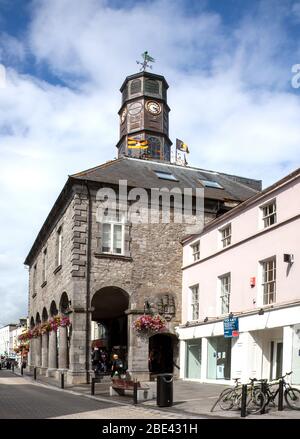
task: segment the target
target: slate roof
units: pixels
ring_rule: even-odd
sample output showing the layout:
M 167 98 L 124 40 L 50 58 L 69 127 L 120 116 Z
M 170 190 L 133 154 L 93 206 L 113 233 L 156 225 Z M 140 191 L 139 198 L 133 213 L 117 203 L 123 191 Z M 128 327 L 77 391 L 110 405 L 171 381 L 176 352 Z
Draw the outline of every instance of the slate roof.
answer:
M 183 190 L 185 188 L 203 187 L 200 180 L 210 180 L 220 184 L 223 189 L 218 188 L 204 187 L 204 192 L 206 198 L 221 200 L 225 199 L 230 200 L 243 201 L 254 195 L 261 190 L 261 181 L 202 169 L 193 167 L 175 165 L 170 163 L 122 157 L 122 158 L 110 161 L 104 164 L 70 176 L 72 178 L 119 185 L 119 180 L 127 180 L 128 187 L 140 187 L 145 189 L 166 187 L 169 188 L 178 187 Z M 158 171 L 172 174 L 177 181 L 161 179 L 156 175 L 155 171 Z
M 215 181 L 221 185 L 223 189 L 204 187 L 204 196 L 206 199 L 221 200 L 229 200 L 241 202 L 257 194 L 261 189 L 261 181 L 192 167 L 175 165 L 165 162 L 161 162 L 123 157 L 105 163 L 98 166 L 69 176 L 65 185 L 49 213 L 36 238 L 31 249 L 26 258 L 24 264 L 30 265 L 34 256 L 38 250 L 44 243 L 49 232 L 53 227 L 59 213 L 69 198 L 73 184 L 79 181 L 89 181 L 97 183 L 106 183 L 112 185 L 118 185 L 120 180 L 127 180 L 128 187 L 138 187 L 147 189 L 165 187 L 170 189 L 177 186 L 181 189 L 188 188 L 203 187 L 200 182 L 201 179 Z M 155 171 L 165 172 L 173 174 L 177 181 L 172 181 L 159 178 L 155 173 Z

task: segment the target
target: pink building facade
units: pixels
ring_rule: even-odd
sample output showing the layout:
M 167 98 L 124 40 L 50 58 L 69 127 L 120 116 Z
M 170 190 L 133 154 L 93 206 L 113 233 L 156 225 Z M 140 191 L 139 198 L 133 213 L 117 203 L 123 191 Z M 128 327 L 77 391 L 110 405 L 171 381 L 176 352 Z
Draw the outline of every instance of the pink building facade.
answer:
M 206 382 L 229 383 L 234 377 L 240 377 L 244 383 L 251 377 L 272 379 L 292 370 L 291 382 L 300 386 L 300 171 L 299 169 L 210 223 L 204 229 L 202 233 L 185 239 L 183 243 L 183 281 L 182 324 L 177 328 L 180 340 L 181 378 Z M 224 320 L 229 319 L 239 328 L 224 333 Z

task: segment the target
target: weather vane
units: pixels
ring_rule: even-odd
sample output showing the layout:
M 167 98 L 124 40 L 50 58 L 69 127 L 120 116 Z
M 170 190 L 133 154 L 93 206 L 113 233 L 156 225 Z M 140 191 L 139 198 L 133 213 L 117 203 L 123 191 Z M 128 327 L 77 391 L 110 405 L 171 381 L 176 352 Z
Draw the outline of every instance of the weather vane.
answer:
M 151 70 L 152 69 L 152 65 L 148 64 L 149 62 L 153 63 L 155 62 L 154 58 L 153 58 L 149 55 L 147 51 L 146 51 L 141 55 L 144 61 L 143 62 L 137 61 L 136 62 L 142 66 L 140 70 L 141 71 L 145 71 L 148 66 Z

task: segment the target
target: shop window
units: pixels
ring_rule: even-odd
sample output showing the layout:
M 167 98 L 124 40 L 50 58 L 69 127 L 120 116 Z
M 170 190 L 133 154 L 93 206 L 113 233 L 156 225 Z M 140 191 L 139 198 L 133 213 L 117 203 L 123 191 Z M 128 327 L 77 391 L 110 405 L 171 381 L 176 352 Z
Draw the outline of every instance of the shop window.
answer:
M 222 336 L 218 337 L 212 337 L 208 338 L 207 366 L 207 378 L 216 380 L 221 379 L 230 380 L 231 358 L 231 339 Z
M 187 340 L 186 345 L 186 378 L 195 379 L 200 379 L 201 377 L 201 339 L 194 339 L 190 340 Z

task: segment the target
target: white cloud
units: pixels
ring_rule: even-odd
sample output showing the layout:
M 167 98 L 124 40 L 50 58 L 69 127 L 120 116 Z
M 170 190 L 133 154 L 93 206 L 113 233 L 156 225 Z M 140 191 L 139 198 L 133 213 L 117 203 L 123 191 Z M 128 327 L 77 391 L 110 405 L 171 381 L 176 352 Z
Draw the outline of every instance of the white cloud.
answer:
M 69 174 L 85 169 L 115 157 L 119 131 L 117 114 L 120 104 L 119 88 L 126 75 L 134 73 L 138 70 L 135 61 L 145 49 L 156 59 L 153 72 L 165 75 L 169 84 L 170 132 L 173 142 L 177 136 L 190 145 L 190 163 L 199 167 L 234 173 L 264 180 L 264 184 L 270 184 L 298 166 L 300 133 L 299 120 L 300 108 L 299 97 L 285 89 L 291 74 L 281 51 L 288 43 L 279 15 L 270 20 L 256 16 L 245 19 L 228 30 L 218 14 L 205 12 L 189 16 L 183 9 L 184 2 L 155 1 L 121 9 L 112 9 L 109 2 L 90 0 L 52 0 L 34 2 L 26 40 L 20 41 L 9 35 L 0 41 L 0 54 L 13 54 L 15 47 L 19 62 L 23 61 L 28 49 L 35 58 L 37 70 L 46 68 L 68 86 L 53 85 L 29 75 L 22 75 L 15 69 L 8 69 L 6 89 L 0 89 L 0 147 L 1 153 L 0 194 L 3 205 L 0 223 L 1 230 L 5 230 L 0 249 L 0 269 L 5 275 L 1 293 L 6 314 L 0 318 L 9 320 L 18 318 L 27 302 L 27 274 L 21 265 L 40 227 Z

